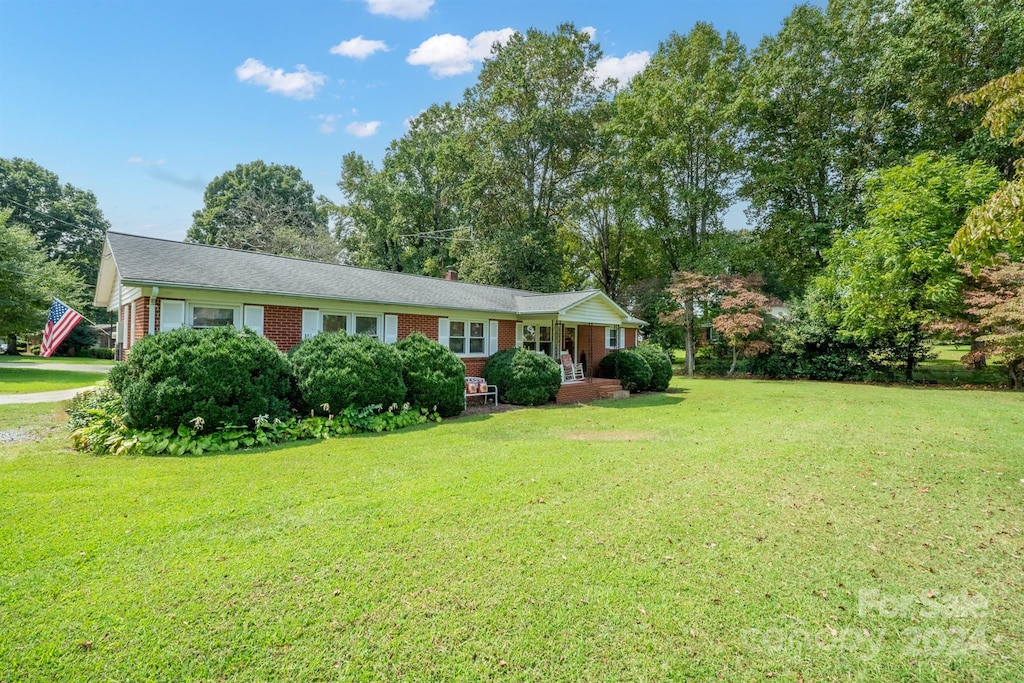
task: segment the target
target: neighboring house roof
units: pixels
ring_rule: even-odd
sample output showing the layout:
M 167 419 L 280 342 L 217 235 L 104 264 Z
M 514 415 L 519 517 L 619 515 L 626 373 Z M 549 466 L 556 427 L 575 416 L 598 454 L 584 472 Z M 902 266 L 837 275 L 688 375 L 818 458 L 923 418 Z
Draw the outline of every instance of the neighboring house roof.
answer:
M 95 305 L 110 306 L 117 275 L 124 286 L 143 287 L 153 286 L 303 297 L 346 301 L 523 314 L 557 314 L 597 296 L 623 314 L 623 322 L 637 324 L 642 322 L 630 316 L 602 292 L 595 290 L 549 294 L 408 274 L 317 262 L 275 255 L 112 232 L 108 232 L 95 300 Z

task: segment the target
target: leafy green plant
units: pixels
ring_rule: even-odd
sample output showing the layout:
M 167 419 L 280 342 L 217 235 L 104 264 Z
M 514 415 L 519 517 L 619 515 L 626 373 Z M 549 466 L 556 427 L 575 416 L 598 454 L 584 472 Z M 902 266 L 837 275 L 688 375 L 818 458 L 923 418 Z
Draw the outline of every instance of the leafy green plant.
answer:
M 402 361 L 404 382 L 407 388 L 406 400 L 414 406 L 424 408 L 436 407 L 437 412 L 444 417 L 458 415 L 464 409 L 464 392 L 465 366 L 451 350 L 420 333 L 416 332 L 396 342 L 395 347 Z
M 671 359 L 661 346 L 654 343 L 646 342 L 638 345 L 633 351 L 644 359 L 648 364 L 651 370 L 651 379 L 645 390 L 653 391 L 665 391 L 668 387 L 673 374 Z
M 135 445 L 132 431 L 127 427 L 125 410 L 120 395 L 108 386 L 102 386 L 97 389 L 80 392 L 70 402 L 66 412 L 69 414 L 68 426 L 72 431 L 72 443 L 76 449 L 101 454 L 107 453 L 120 455 L 131 451 Z
M 395 348 L 371 337 L 360 335 L 349 336 L 336 333 L 322 333 L 302 342 L 290 355 L 302 411 L 328 406 L 324 410 L 342 410 L 352 406 L 383 405 L 399 404 L 406 399 L 406 387 L 402 377 L 402 362 Z
M 137 430 L 127 426 L 119 396 L 112 390 L 106 388 L 80 395 L 68 410 L 73 445 L 79 450 L 102 454 L 121 455 L 125 454 L 189 456 L 224 452 L 303 440 L 334 438 L 362 432 L 382 433 L 442 419 L 437 413 L 407 405 L 392 404 L 386 411 L 378 404 L 359 408 L 351 407 L 339 414 L 291 416 L 283 420 L 262 415 L 255 417 L 252 425 L 228 425 L 207 432 L 202 417 L 194 418 L 190 424 L 149 430 Z
M 651 384 L 653 374 L 651 367 L 642 355 L 632 350 L 621 350 L 612 352 L 603 358 L 599 365 L 599 371 L 602 377 L 618 379 L 624 388 L 631 392 L 645 391 Z
M 201 417 L 207 430 L 229 425 L 248 423 L 255 416 L 286 417 L 289 412 L 288 398 L 290 371 L 287 361 L 270 340 L 249 330 L 221 327 L 201 330 L 185 328 L 144 337 L 133 345 L 126 361 L 112 368 L 109 378 L 111 385 L 122 397 L 127 414 L 127 425 L 139 429 L 175 428 Z
M 514 348 L 498 352 L 488 359 L 482 372 L 488 383 L 497 385 L 502 400 L 509 403 L 528 406 L 541 405 L 554 399 L 560 387 L 561 375 L 558 364 L 549 357 L 521 348 Z

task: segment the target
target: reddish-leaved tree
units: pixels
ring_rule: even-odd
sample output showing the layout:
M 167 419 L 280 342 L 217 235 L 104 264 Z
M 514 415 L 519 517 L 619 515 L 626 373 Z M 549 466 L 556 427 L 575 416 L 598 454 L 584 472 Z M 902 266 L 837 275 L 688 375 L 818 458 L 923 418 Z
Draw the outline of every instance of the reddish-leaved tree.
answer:
M 764 328 L 766 315 L 769 310 L 771 302 L 769 298 L 755 289 L 764 285 L 759 276 L 732 277 L 721 283 L 728 293 L 719 302 L 722 312 L 711 321 L 714 329 L 726 339 L 732 349 L 732 363 L 727 375 L 730 376 L 734 373 L 740 351 L 747 357 L 758 355 L 770 349 L 770 345 L 765 341 L 751 338 Z
M 965 292 L 968 313 L 977 318 L 978 341 L 983 342 L 985 354 L 1000 355 L 1005 362 L 1013 389 L 1020 390 L 1024 385 L 1024 263 L 1010 261 L 1002 256 L 993 266 L 981 268 L 975 276 L 977 286 Z M 964 363 L 972 362 L 971 353 L 963 358 Z

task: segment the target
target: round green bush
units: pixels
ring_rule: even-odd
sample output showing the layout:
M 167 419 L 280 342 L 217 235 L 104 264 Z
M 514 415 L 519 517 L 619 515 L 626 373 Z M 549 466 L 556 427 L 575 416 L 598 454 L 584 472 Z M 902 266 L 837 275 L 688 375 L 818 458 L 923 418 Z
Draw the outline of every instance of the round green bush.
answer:
M 287 361 L 270 340 L 249 330 L 240 331 L 232 327 L 198 330 L 186 328 L 143 337 L 132 346 L 126 360 L 116 366 L 109 375 L 109 384 L 121 395 L 129 426 L 143 430 L 194 424 L 195 418 L 200 418 L 206 431 L 227 425 L 253 427 L 253 418 L 265 414 L 272 419 L 286 417 L 289 413 L 288 395 L 291 372 Z
M 667 353 L 656 343 L 645 342 L 636 346 L 633 350 L 647 362 L 652 372 L 652 376 L 646 390 L 664 392 L 669 386 L 673 373 L 672 363 Z
M 349 335 L 328 332 L 319 334 L 304 341 L 290 353 L 291 361 L 303 410 L 321 410 L 324 404 L 328 405 L 327 412 L 338 413 L 349 407 L 363 407 L 379 404 L 386 409 L 393 404 L 400 404 L 405 400 L 406 388 L 402 376 L 402 362 L 394 347 L 366 335 Z
M 602 359 L 599 365 L 600 376 L 618 379 L 624 388 L 631 392 L 645 391 L 650 384 L 652 377 L 651 367 L 641 355 L 632 350 L 620 350 L 610 353 Z
M 403 366 L 402 377 L 407 389 L 406 400 L 414 407 L 432 409 L 436 406 L 436 411 L 443 417 L 458 415 L 464 409 L 465 366 L 450 349 L 417 332 L 398 341 L 395 346 Z
M 502 401 L 513 404 L 532 406 L 544 404 L 554 399 L 561 385 L 561 375 L 558 364 L 549 357 L 521 348 L 514 348 L 498 352 L 490 357 L 484 366 L 483 375 L 487 382 L 497 386 Z

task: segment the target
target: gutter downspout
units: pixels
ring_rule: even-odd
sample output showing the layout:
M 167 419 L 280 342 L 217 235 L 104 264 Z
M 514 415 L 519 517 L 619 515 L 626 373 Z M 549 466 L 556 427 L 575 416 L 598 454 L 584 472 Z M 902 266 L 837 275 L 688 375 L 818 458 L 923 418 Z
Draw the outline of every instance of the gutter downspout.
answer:
M 159 286 L 154 286 L 151 291 L 151 294 L 149 298 L 149 304 L 147 313 L 148 321 L 148 334 L 151 336 L 155 334 L 155 311 L 156 301 L 159 291 Z

